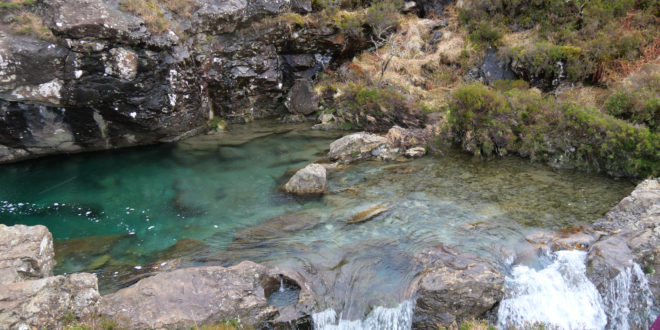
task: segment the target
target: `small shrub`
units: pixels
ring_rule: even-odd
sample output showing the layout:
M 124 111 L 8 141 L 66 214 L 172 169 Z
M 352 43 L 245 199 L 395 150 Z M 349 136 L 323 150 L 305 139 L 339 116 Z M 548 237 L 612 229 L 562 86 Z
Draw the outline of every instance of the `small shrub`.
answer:
M 628 84 L 623 84 L 612 93 L 605 103 L 605 108 L 610 115 L 639 124 L 645 125 L 654 132 L 660 132 L 660 66 L 654 66 L 650 65 L 645 67 L 642 71 L 628 78 Z
M 384 37 L 385 33 L 391 29 L 393 29 L 400 24 L 399 15 L 399 11 L 403 6 L 403 0 L 385 0 L 381 1 L 374 1 L 371 6 L 367 9 L 366 18 L 366 23 L 372 28 L 374 35 L 378 38 Z
M 475 29 L 470 32 L 469 37 L 470 41 L 479 44 L 495 45 L 501 39 L 503 35 L 501 31 L 488 23 L 481 24 Z
M 567 158 L 565 162 L 578 168 L 600 170 L 616 176 L 637 176 L 658 175 L 660 171 L 660 136 L 644 127 L 637 127 L 626 122 L 602 113 L 596 109 L 573 104 L 563 105 L 530 90 L 511 89 L 507 92 L 498 92 L 480 84 L 473 84 L 456 89 L 450 104 L 450 124 L 456 141 L 460 143 L 464 150 L 480 156 L 501 155 L 511 152 L 537 160 L 553 160 L 560 156 Z

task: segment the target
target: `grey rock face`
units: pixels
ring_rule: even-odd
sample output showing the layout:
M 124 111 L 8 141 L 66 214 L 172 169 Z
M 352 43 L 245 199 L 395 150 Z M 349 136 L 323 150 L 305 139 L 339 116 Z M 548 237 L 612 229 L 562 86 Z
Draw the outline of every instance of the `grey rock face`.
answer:
M 277 309 L 268 305 L 263 285 L 267 278 L 267 268 L 261 265 L 246 261 L 232 267 L 203 267 L 182 269 L 157 275 L 140 281 L 136 284 L 102 298 L 99 308 L 99 313 L 123 323 L 126 327 L 139 329 L 173 327 L 187 327 L 204 324 L 215 323 L 225 320 L 240 318 L 243 323 L 256 327 L 274 318 L 277 314 Z
M 605 235 L 589 250 L 588 261 L 588 274 L 601 293 L 605 296 L 606 284 L 624 272 L 629 272 L 633 261 L 639 264 L 646 274 L 655 302 L 660 301 L 660 182 L 656 179 L 647 179 L 639 184 L 631 194 L 622 200 L 602 218 L 593 223 L 593 228 L 602 231 Z
M 334 58 L 351 58 L 354 53 L 368 46 L 367 42 L 344 38 L 338 29 L 290 26 L 274 17 L 292 10 L 303 13 L 311 10 L 310 0 L 285 1 L 245 0 L 197 0 L 186 18 L 161 6 L 170 27 L 162 32 L 152 32 L 143 19 L 121 8 L 115 0 L 46 0 L 41 16 L 58 40 L 54 43 L 0 33 L 0 164 L 50 154 L 80 152 L 172 141 L 204 131 L 211 111 L 231 122 L 280 115 L 285 111 L 282 104 L 295 80 L 312 78 Z M 306 113 L 315 112 L 311 94 L 307 94 L 309 106 L 300 108 Z
M 66 314 L 71 313 L 77 317 L 82 317 L 86 315 L 96 313 L 99 296 L 96 276 L 92 274 L 80 273 L 67 276 L 57 276 L 40 279 L 0 285 L 0 328 L 59 328 Z
M 319 98 L 314 89 L 313 82 L 308 79 L 298 79 L 292 87 L 288 95 L 286 104 L 290 112 L 298 114 L 309 115 L 317 111 L 318 107 Z
M 326 176 L 326 170 L 324 166 L 317 164 L 310 164 L 295 173 L 293 177 L 283 186 L 284 191 L 289 193 L 301 195 L 310 194 L 322 194 L 325 190 L 327 181 Z
M 419 278 L 412 289 L 416 291 L 416 304 L 414 309 L 413 328 L 418 329 L 434 329 L 440 327 L 454 326 L 464 320 L 479 318 L 501 300 L 504 294 L 504 277 L 496 268 L 475 256 L 467 254 L 460 254 L 445 245 L 427 248 L 414 257 L 416 265 L 420 268 Z
M 0 224 L 0 285 L 29 280 L 50 276 L 55 265 L 52 235 L 45 226 L 32 226 L 16 225 L 10 227 Z

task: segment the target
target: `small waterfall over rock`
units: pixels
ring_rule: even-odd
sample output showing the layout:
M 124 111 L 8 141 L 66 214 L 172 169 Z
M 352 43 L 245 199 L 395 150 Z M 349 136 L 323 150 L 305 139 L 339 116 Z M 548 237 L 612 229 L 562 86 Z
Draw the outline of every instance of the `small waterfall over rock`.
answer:
M 603 329 L 607 324 L 607 318 L 603 306 L 602 300 L 596 288 L 587 278 L 585 265 L 586 253 L 581 251 L 558 251 L 551 255 L 550 263 L 542 269 L 537 270 L 521 265 L 515 266 L 510 277 L 506 278 L 505 286 L 506 294 L 505 299 L 501 301 L 498 313 L 498 328 L 524 328 L 538 322 L 551 327 L 557 327 L 563 329 Z
M 639 265 L 634 263 L 622 271 L 614 278 L 606 282 L 600 293 L 587 276 L 585 262 L 587 254 L 581 251 L 558 251 L 551 254 L 541 269 L 535 269 L 521 265 L 515 266 L 506 280 L 505 286 L 506 292 L 505 299 L 501 301 L 498 313 L 498 328 L 504 329 L 513 328 L 525 328 L 536 324 L 561 329 L 649 329 L 653 316 L 651 310 L 653 303 L 652 294 L 649 288 L 647 279 Z
M 392 308 L 378 307 L 371 311 L 365 320 L 342 320 L 340 315 L 337 314 L 332 308 L 315 314 L 311 317 L 313 318 L 314 329 L 319 330 L 361 330 L 365 329 L 374 330 L 384 329 L 393 330 L 405 330 L 410 329 L 412 325 L 413 311 L 414 303 L 409 300 L 403 302 L 396 307 Z
M 628 267 L 622 271 L 615 277 L 606 283 L 603 294 L 603 301 L 609 322 L 606 329 L 628 330 L 629 329 L 648 329 L 655 317 L 651 312 L 651 308 L 653 304 L 652 294 L 648 285 L 648 280 L 638 264 L 634 263 L 631 267 Z

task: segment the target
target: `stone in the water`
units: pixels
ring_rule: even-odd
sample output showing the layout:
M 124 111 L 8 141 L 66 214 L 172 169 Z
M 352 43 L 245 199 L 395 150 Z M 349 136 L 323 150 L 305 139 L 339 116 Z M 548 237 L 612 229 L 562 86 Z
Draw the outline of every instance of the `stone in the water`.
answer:
M 308 79 L 297 79 L 289 92 L 286 104 L 290 112 L 297 114 L 310 115 L 318 110 L 319 97 L 314 90 L 314 84 Z
M 262 284 L 267 279 L 267 268 L 261 265 L 246 261 L 232 267 L 201 267 L 181 269 L 156 275 L 142 280 L 132 286 L 103 297 L 99 307 L 99 315 L 111 318 L 130 328 L 179 328 L 210 324 L 232 319 L 240 319 L 243 324 L 256 327 L 274 318 L 278 309 L 268 305 Z
M 441 245 L 424 249 L 413 259 L 420 270 L 420 278 L 413 285 L 417 293 L 416 304 L 414 309 L 413 328 L 420 329 L 432 329 L 440 327 L 449 327 L 463 321 L 480 317 L 493 308 L 495 304 L 501 300 L 504 294 L 504 276 L 493 266 L 478 257 L 468 254 L 459 254 L 448 246 Z
M 426 153 L 426 149 L 422 147 L 416 147 L 406 150 L 405 155 L 406 157 L 413 158 L 418 158 L 423 157 Z
M 295 173 L 296 174 L 283 186 L 284 192 L 301 195 L 310 194 L 321 194 L 325 191 L 327 182 L 326 175 L 326 169 L 322 165 L 316 164 L 311 164 Z
M 231 246 L 266 243 L 267 239 L 282 238 L 293 233 L 314 228 L 319 224 L 320 218 L 313 214 L 305 212 L 297 212 L 283 215 L 270 219 L 258 225 L 251 227 L 239 232 L 234 235 L 234 240 L 231 244 Z
M 96 313 L 98 302 L 100 298 L 97 287 L 97 279 L 94 274 L 78 273 L 65 276 L 56 276 L 10 284 L 0 285 L 0 329 L 27 329 L 60 328 L 66 314 L 71 313 L 78 318 Z
M 372 157 L 372 151 L 382 146 L 387 144 L 387 139 L 377 135 L 363 132 L 359 132 L 345 136 L 331 143 L 328 158 L 334 161 L 338 160 L 344 162 L 349 162 Z
M 6 284 L 50 276 L 55 265 L 53 247 L 53 241 L 52 236 L 46 227 L 40 225 L 34 226 L 17 225 L 13 226 L 7 226 L 0 223 L 0 284 Z
M 388 211 L 389 207 L 385 205 L 379 204 L 377 205 L 371 206 L 364 210 L 353 215 L 347 222 L 349 224 L 356 224 L 365 222 L 371 220 L 376 217 Z

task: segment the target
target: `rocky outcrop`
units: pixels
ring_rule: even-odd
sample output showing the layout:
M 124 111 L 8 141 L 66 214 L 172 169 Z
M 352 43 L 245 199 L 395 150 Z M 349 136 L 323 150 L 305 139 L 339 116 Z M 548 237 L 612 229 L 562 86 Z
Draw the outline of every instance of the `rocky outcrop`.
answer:
M 56 276 L 4 285 L 0 285 L 0 328 L 56 328 L 62 324 L 67 314 L 71 314 L 78 318 L 95 313 L 99 298 L 96 275 L 91 274 L 79 273 L 66 276 Z
M 310 164 L 295 173 L 283 187 L 283 190 L 288 193 L 300 195 L 315 194 L 321 194 L 325 191 L 327 182 L 326 175 L 326 171 L 325 167 L 319 164 Z
M 319 108 L 318 106 L 319 98 L 314 90 L 314 86 L 312 81 L 308 79 L 297 79 L 289 92 L 287 99 L 286 104 L 290 112 L 296 114 L 309 115 L 315 113 Z
M 334 161 L 351 162 L 356 160 L 374 157 L 373 152 L 378 149 L 378 148 L 387 144 L 387 139 L 381 136 L 363 132 L 359 132 L 345 136 L 331 143 L 328 158 Z
M 0 224 L 0 285 L 52 276 L 52 271 L 55 265 L 53 247 L 53 240 L 51 234 L 45 226 L 31 226 L 17 225 L 9 227 L 5 225 Z
M 422 250 L 414 259 L 416 266 L 420 268 L 419 279 L 413 285 L 416 292 L 416 304 L 414 309 L 413 328 L 418 329 L 428 329 L 455 326 L 462 321 L 481 317 L 495 306 L 502 298 L 504 294 L 504 276 L 493 266 L 473 255 L 461 254 L 446 246 L 440 245 Z
M 621 324 L 627 324 L 646 329 L 654 316 L 648 314 L 651 306 L 660 299 L 660 258 L 660 228 L 660 182 L 656 179 L 648 179 L 639 184 L 633 192 L 603 217 L 595 222 L 591 227 L 602 232 L 603 236 L 589 250 L 587 261 L 587 273 L 591 281 L 596 285 L 608 309 L 608 328 L 616 328 Z M 627 292 L 623 297 L 617 293 L 622 289 Z M 619 310 L 623 305 L 627 310 Z
M 66 315 L 70 313 L 76 317 L 81 317 L 95 313 L 99 297 L 96 275 L 82 273 L 65 276 L 51 276 L 55 263 L 52 236 L 45 226 L 32 226 L 16 225 L 10 227 L 0 224 L 0 328 L 34 328 L 51 327 L 55 328 L 61 325 Z
M 268 277 L 266 267 L 247 261 L 232 267 L 208 267 L 188 268 L 160 274 L 140 281 L 134 285 L 102 298 L 99 308 L 100 314 L 122 323 L 123 326 L 142 329 L 172 327 L 186 327 L 214 323 L 237 318 L 244 324 L 256 327 L 274 318 L 278 313 L 275 307 L 269 306 L 263 286 Z
M 172 141 L 203 131 L 211 114 L 236 121 L 282 114 L 284 100 L 297 79 L 311 79 L 334 60 L 348 58 L 369 45 L 365 40 L 353 40 L 334 26 L 303 26 L 281 19 L 279 15 L 292 12 L 307 13 L 311 11 L 311 2 L 307 0 L 287 1 L 224 1 L 204 0 L 194 1 L 186 11 L 173 9 L 162 3 L 141 16 L 110 0 L 46 0 L 36 11 L 56 37 L 52 42 L 0 32 L 0 162 L 9 162 L 50 154 L 79 152 Z M 306 114 L 315 111 L 312 100 L 295 91 L 291 100 L 304 99 L 308 104 L 295 110 Z M 154 17 L 164 20 L 157 30 L 150 20 Z

